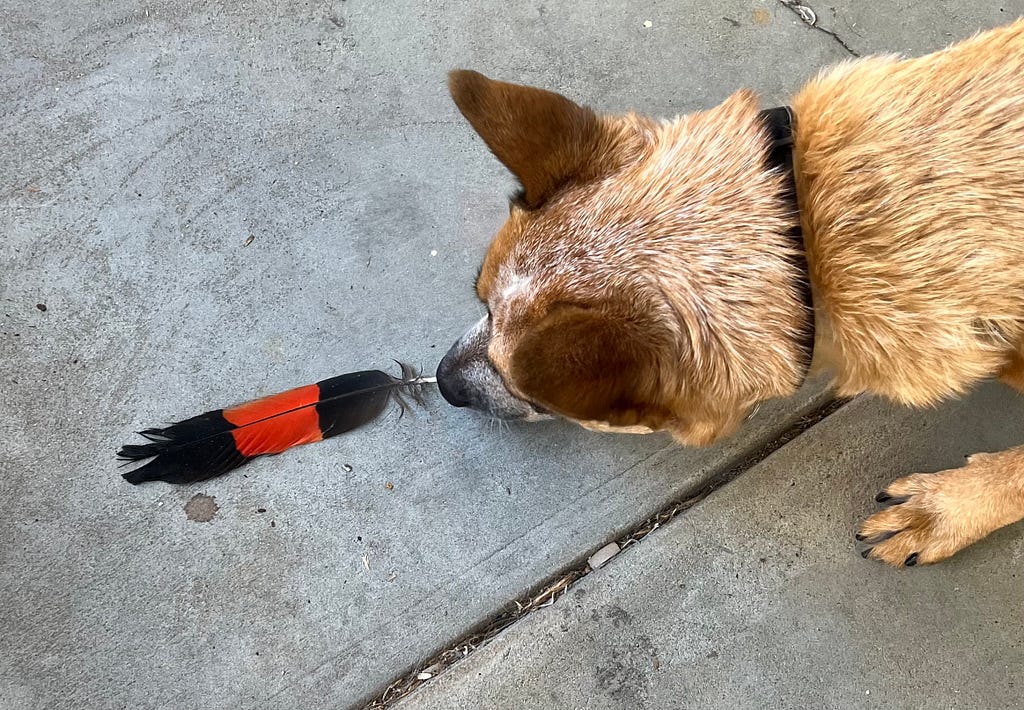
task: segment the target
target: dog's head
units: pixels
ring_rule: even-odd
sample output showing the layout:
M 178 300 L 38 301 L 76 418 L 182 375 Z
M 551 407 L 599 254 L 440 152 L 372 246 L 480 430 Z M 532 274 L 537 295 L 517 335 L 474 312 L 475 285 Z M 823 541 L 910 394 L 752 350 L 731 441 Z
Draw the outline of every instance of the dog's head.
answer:
M 447 401 L 505 419 L 533 419 L 554 413 L 596 429 L 623 431 L 667 430 L 685 444 L 704 444 L 733 431 L 756 401 L 793 392 L 803 378 L 801 336 L 805 318 L 788 233 L 794 221 L 781 197 L 783 177 L 766 165 L 768 136 L 757 117 L 757 97 L 740 91 L 715 109 L 664 123 L 635 115 L 603 116 L 552 92 L 491 80 L 473 71 L 452 72 L 449 85 L 457 106 L 501 162 L 519 179 L 522 189 L 511 201 L 509 218 L 493 240 L 475 285 L 488 313 L 453 346 L 438 368 L 438 384 Z

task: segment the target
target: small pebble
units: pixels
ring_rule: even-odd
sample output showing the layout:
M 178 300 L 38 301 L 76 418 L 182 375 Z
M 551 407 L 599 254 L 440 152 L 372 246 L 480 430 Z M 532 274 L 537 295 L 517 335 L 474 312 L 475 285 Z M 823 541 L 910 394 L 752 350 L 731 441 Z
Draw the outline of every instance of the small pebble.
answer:
M 37 309 L 42 312 L 46 312 L 47 308 L 46 304 L 42 303 L 37 303 L 36 306 Z
M 384 485 L 385 489 L 390 491 L 394 489 L 394 485 L 390 482 L 386 482 Z
M 432 678 L 432 674 L 427 672 L 421 672 L 417 674 L 417 680 L 427 680 L 431 678 Z
M 649 20 L 647 20 L 643 22 L 643 27 L 646 28 L 650 28 L 653 26 L 653 22 Z
M 346 472 L 351 472 L 353 471 L 353 467 L 351 465 L 347 464 L 343 464 L 343 470 Z
M 430 256 L 432 257 L 436 257 L 438 255 L 438 251 L 436 250 L 431 250 L 430 252 Z
M 596 570 L 605 564 L 621 550 L 617 543 L 613 542 L 601 548 L 588 559 L 588 564 L 592 570 Z

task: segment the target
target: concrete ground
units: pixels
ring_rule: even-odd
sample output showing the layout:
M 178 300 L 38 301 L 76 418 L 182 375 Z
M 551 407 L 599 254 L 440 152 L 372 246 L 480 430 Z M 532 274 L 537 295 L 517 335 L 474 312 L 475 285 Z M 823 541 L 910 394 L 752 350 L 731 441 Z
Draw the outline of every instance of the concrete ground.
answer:
M 1020 528 L 1006 528 L 941 565 L 898 572 L 863 560 L 852 551 L 851 532 L 872 506 L 872 495 L 899 473 L 960 465 L 966 451 L 998 450 L 1021 442 L 1024 399 L 993 386 L 927 417 L 864 399 L 846 406 L 689 511 L 582 580 L 554 604 L 532 614 L 398 705 L 402 708 L 716 708 L 783 708 L 1020 709 L 1024 695 L 1024 540 Z M 992 411 L 1005 415 L 993 423 Z
M 470 284 L 513 185 L 446 98 L 444 73 L 457 65 L 552 88 L 600 108 L 670 115 L 708 105 L 747 85 L 776 105 L 824 64 L 873 51 L 921 53 L 1024 14 L 1024 2 L 838 2 L 817 7 L 817 29 L 780 1 L 568 3 L 259 2 L 71 3 L 16 0 L 0 5 L 0 531 L 0 709 L 357 707 L 369 703 L 529 595 L 670 504 L 728 473 L 740 477 L 684 513 L 405 698 L 407 707 L 710 707 L 763 706 L 1015 707 L 1024 683 L 1020 528 L 1006 529 L 942 566 L 899 573 L 856 557 L 851 536 L 880 484 L 909 471 L 942 469 L 967 452 L 1020 443 L 1024 402 L 994 387 L 935 411 L 913 414 L 864 399 L 812 425 L 830 399 L 818 384 L 764 409 L 737 438 L 708 450 L 685 452 L 662 437 L 603 437 L 560 422 L 498 430 L 433 398 L 421 413 L 255 463 L 227 477 L 184 488 L 155 484 L 134 488 L 121 481 L 113 454 L 137 429 L 397 358 L 431 369 L 454 338 L 480 314 Z M 750 465 L 804 428 L 803 434 L 751 469 Z

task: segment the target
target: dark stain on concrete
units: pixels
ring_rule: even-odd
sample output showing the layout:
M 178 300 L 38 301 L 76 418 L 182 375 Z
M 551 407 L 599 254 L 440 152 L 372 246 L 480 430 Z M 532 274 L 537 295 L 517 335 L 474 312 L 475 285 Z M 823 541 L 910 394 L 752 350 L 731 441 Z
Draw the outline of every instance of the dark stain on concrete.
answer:
M 212 521 L 219 509 L 214 497 L 199 493 L 191 498 L 184 506 L 184 510 L 188 519 L 194 522 L 204 523 Z

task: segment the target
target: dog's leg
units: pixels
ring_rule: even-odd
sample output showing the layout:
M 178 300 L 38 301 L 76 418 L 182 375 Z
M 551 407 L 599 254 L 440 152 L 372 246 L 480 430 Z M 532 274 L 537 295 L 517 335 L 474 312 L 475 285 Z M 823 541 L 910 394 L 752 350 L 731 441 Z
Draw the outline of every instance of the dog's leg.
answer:
M 934 563 L 943 560 L 999 528 L 1024 519 L 1024 446 L 1002 452 L 970 456 L 964 467 L 931 474 L 915 474 L 894 481 L 875 499 L 889 506 L 870 517 L 863 523 L 857 536 L 867 547 L 861 554 L 897 566 Z
M 866 519 L 856 537 L 865 543 L 864 555 L 898 566 L 933 563 L 943 560 L 1001 527 L 1024 519 L 1024 446 L 997 453 L 972 455 L 964 467 L 933 474 L 917 474 L 898 479 L 876 498 L 889 507 Z M 1024 350 L 1018 350 L 1000 374 L 1001 381 L 1024 393 Z

